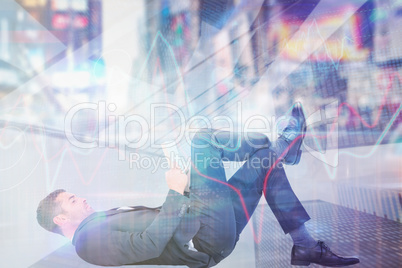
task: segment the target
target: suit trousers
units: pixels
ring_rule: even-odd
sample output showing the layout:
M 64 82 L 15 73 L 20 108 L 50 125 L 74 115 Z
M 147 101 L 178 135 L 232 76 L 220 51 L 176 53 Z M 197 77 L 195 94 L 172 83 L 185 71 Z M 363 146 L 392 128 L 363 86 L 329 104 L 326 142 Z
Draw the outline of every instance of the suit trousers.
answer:
M 208 129 L 203 129 L 196 133 L 192 140 L 191 151 L 191 159 L 192 163 L 190 188 L 191 210 L 200 222 L 200 227 L 193 240 L 195 248 L 210 255 L 216 263 L 228 256 L 232 251 L 242 231 L 247 224 L 263 193 L 268 204 L 283 230 L 285 234 L 301 225 L 310 219 L 308 214 L 291 188 L 281 162 L 277 161 L 277 156 L 271 148 L 271 144 L 268 138 L 260 133 L 238 133 Z M 235 174 L 227 182 L 223 162 L 226 161 L 245 162 Z

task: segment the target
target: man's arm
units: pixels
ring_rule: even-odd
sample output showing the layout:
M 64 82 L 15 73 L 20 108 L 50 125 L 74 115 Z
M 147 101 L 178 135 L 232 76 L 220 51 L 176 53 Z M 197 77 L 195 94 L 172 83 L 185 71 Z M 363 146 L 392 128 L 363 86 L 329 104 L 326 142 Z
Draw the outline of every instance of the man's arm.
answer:
M 186 211 L 190 201 L 188 197 L 182 196 L 187 182 L 187 176 L 174 169 L 166 173 L 166 179 L 170 190 L 163 205 L 159 214 L 148 228 L 142 232 L 129 232 L 118 230 L 110 230 L 106 232 L 102 228 L 101 223 L 98 230 L 89 230 L 87 235 L 80 235 L 76 243 L 76 250 L 78 255 L 83 259 L 88 262 L 99 265 L 122 265 L 140 262 L 159 257 L 172 237 L 182 217 Z
M 183 195 L 186 188 L 187 187 L 189 178 L 185 172 L 177 166 L 166 172 L 166 179 L 169 189 L 173 190 Z

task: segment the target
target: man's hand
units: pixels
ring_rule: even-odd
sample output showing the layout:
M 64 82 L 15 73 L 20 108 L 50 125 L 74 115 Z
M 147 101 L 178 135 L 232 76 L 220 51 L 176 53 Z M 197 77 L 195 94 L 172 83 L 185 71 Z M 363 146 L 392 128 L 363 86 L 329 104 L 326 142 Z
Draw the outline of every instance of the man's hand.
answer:
M 180 168 L 177 166 L 166 172 L 166 179 L 169 189 L 173 190 L 183 195 L 188 182 L 188 176 L 184 173 L 182 172 Z

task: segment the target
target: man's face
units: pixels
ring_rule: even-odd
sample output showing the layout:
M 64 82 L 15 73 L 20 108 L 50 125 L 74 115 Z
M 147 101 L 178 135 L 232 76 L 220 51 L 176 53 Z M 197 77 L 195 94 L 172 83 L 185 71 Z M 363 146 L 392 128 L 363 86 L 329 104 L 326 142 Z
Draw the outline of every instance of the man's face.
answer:
M 65 192 L 60 193 L 56 199 L 58 201 L 61 203 L 61 207 L 63 211 L 61 215 L 62 215 L 65 220 L 73 224 L 78 224 L 82 222 L 85 218 L 94 212 L 93 208 L 88 205 L 85 198 L 78 197 L 71 193 Z

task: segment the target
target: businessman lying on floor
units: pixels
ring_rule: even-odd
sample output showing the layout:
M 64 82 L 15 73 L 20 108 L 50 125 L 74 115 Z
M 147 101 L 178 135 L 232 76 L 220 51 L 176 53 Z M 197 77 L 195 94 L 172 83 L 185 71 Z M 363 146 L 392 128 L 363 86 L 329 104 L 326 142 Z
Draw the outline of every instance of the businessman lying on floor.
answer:
M 192 140 L 191 156 L 193 165 L 191 169 L 189 193 L 184 191 L 188 182 L 187 176 L 176 167 L 166 173 L 166 180 L 170 190 L 163 205 L 157 208 L 137 207 L 124 207 L 96 213 L 87 203 L 85 199 L 61 190 L 54 191 L 41 201 L 37 210 L 37 218 L 40 225 L 47 230 L 60 234 L 72 240 L 78 255 L 84 260 L 92 264 L 108 266 L 133 265 L 186 265 L 190 267 L 210 267 L 216 265 L 233 251 L 241 233 L 255 209 L 263 193 L 267 202 L 277 219 L 285 234 L 289 233 L 294 242 L 291 254 L 291 264 L 308 266 L 311 262 L 327 266 L 345 266 L 358 263 L 359 259 L 351 257 L 347 258 L 335 255 L 323 242 L 314 240 L 303 225 L 310 218 L 291 188 L 282 165 L 276 165 L 279 156 L 283 155 L 279 161 L 292 166 L 300 161 L 301 152 L 300 148 L 306 129 L 304 116 L 301 106 L 298 102 L 292 110 L 292 118 L 276 142 L 271 143 L 266 136 L 259 133 L 247 133 L 247 140 L 243 134 L 208 130 L 198 131 Z M 222 161 L 247 161 L 227 182 Z M 228 148 L 226 144 L 235 144 Z

